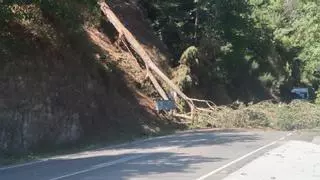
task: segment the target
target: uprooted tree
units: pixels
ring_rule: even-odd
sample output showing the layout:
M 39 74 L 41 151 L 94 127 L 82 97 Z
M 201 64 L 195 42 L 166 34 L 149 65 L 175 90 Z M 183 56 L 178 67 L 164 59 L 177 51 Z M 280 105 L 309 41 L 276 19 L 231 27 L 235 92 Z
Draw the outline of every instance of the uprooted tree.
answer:
M 134 36 L 122 23 L 109 6 L 106 2 L 99 2 L 100 8 L 103 13 L 107 18 L 110 23 L 115 27 L 119 34 L 119 40 L 123 42 L 125 45 L 130 47 L 143 61 L 147 70 L 147 74 L 149 78 L 158 92 L 162 97 L 164 99 L 168 99 L 168 97 L 163 89 L 157 80 L 160 80 L 170 87 L 169 88 L 178 94 L 182 99 L 188 103 L 190 110 L 191 116 L 177 115 L 184 118 L 193 119 L 193 115 L 196 110 L 205 110 L 207 109 L 198 108 L 195 104 L 195 102 L 206 103 L 209 107 L 209 109 L 212 109 L 214 105 L 211 101 L 203 100 L 193 99 L 184 94 L 180 88 L 171 81 L 157 66 L 152 60 L 151 58 L 142 46 Z

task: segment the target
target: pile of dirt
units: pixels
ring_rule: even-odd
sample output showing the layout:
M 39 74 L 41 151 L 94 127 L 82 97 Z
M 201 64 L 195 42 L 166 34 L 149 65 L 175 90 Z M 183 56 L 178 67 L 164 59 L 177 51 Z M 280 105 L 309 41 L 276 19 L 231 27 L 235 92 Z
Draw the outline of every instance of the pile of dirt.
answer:
M 0 148 L 0 152 L 20 153 L 43 148 L 47 149 L 57 145 L 74 143 L 87 139 L 102 139 L 106 141 L 117 140 L 130 137 L 149 135 L 176 128 L 177 123 L 158 117 L 153 110 L 153 100 L 149 98 L 151 86 L 144 88 L 146 73 L 129 50 L 114 41 L 116 37 L 111 27 L 102 19 L 100 25 L 90 26 L 83 26 L 81 33 L 71 35 L 54 17 L 44 13 L 37 6 L 29 5 L 28 8 L 38 13 L 36 17 L 27 21 L 13 21 L 7 24 L 6 28 L 0 29 Z M 111 5 L 115 11 L 132 32 L 143 44 L 148 52 L 163 69 L 168 70 L 168 66 L 164 60 L 166 56 L 166 49 L 154 34 L 141 13 L 135 1 L 129 1 L 112 0 Z

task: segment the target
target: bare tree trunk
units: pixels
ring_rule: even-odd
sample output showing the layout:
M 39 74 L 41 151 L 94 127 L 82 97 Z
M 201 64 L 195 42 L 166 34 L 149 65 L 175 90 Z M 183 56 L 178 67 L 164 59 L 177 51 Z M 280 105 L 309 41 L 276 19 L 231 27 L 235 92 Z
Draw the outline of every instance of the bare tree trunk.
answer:
M 159 83 L 153 75 L 153 74 L 148 71 L 150 70 L 147 70 L 148 75 L 147 73 L 147 75 L 154 86 L 157 90 L 161 97 L 165 100 L 169 100 L 168 96 L 167 95 Z
M 193 109 L 193 104 L 189 97 L 184 94 L 179 88 L 179 87 L 174 84 L 154 63 L 151 59 L 150 57 L 144 49 L 137 40 L 132 34 L 121 22 L 113 12 L 109 6 L 104 2 L 99 2 L 100 7 L 102 11 L 107 18 L 110 22 L 116 29 L 119 33 L 119 36 L 123 36 L 130 45 L 133 50 L 137 53 L 144 62 L 147 67 L 152 71 L 173 90 L 182 98 L 189 103 L 191 109 Z M 159 92 L 161 92 L 161 88 L 154 84 L 158 91 Z M 152 80 L 152 75 L 151 78 Z
M 195 18 L 194 29 L 195 27 L 194 38 L 195 44 L 197 44 L 198 40 L 198 31 L 199 17 L 199 11 L 198 4 L 198 0 L 195 0 L 194 2 L 196 6 L 196 10 L 194 11 L 196 11 Z

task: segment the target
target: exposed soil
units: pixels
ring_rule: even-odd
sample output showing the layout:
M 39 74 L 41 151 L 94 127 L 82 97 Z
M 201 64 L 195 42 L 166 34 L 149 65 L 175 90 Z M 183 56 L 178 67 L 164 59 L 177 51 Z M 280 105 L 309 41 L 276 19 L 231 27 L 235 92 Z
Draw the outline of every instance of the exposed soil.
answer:
M 131 137 L 151 135 L 164 131 L 181 127 L 178 123 L 159 117 L 153 110 L 153 99 L 149 98 L 153 94 L 153 89 L 146 80 L 146 73 L 137 60 L 123 44 L 116 43 L 116 34 L 108 24 L 84 28 L 84 33 L 71 35 L 51 17 L 38 11 L 39 17 L 35 20 L 27 23 L 13 22 L 5 29 L 0 29 L 0 152 L 21 153 L 50 148 L 57 145 L 75 143 L 82 140 L 98 140 L 109 141 Z M 167 56 L 164 45 L 156 37 L 134 1 L 126 2 L 118 0 L 114 0 L 111 4 L 117 14 L 147 50 L 153 58 L 165 71 L 170 69 L 163 59 Z M 38 7 L 32 7 L 36 12 Z

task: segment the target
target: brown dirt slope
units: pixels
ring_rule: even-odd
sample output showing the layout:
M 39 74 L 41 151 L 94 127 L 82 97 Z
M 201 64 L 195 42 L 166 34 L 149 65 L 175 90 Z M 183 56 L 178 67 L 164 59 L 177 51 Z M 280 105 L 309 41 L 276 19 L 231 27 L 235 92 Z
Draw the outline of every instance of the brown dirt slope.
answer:
M 158 118 L 152 110 L 153 102 L 149 97 L 148 88 L 142 88 L 145 83 L 145 73 L 130 53 L 122 47 L 114 44 L 115 37 L 110 26 L 102 20 L 98 26 L 83 26 L 83 33 L 71 34 L 64 27 L 55 17 L 44 13 L 36 6 L 28 5 L 23 8 L 36 12 L 37 16 L 31 20 L 26 21 L 14 20 L 0 30 L 0 152 L 13 153 L 27 152 L 33 150 L 38 150 L 44 147 L 48 149 L 53 146 L 61 144 L 68 144 L 87 139 L 92 140 L 101 139 L 108 141 L 156 133 L 176 126 L 173 122 Z M 112 6 L 121 18 L 148 50 L 149 54 L 153 56 L 155 61 L 164 69 L 168 68 L 164 60 L 165 54 L 165 48 L 155 36 L 140 12 L 134 1 L 128 1 L 112 0 Z

